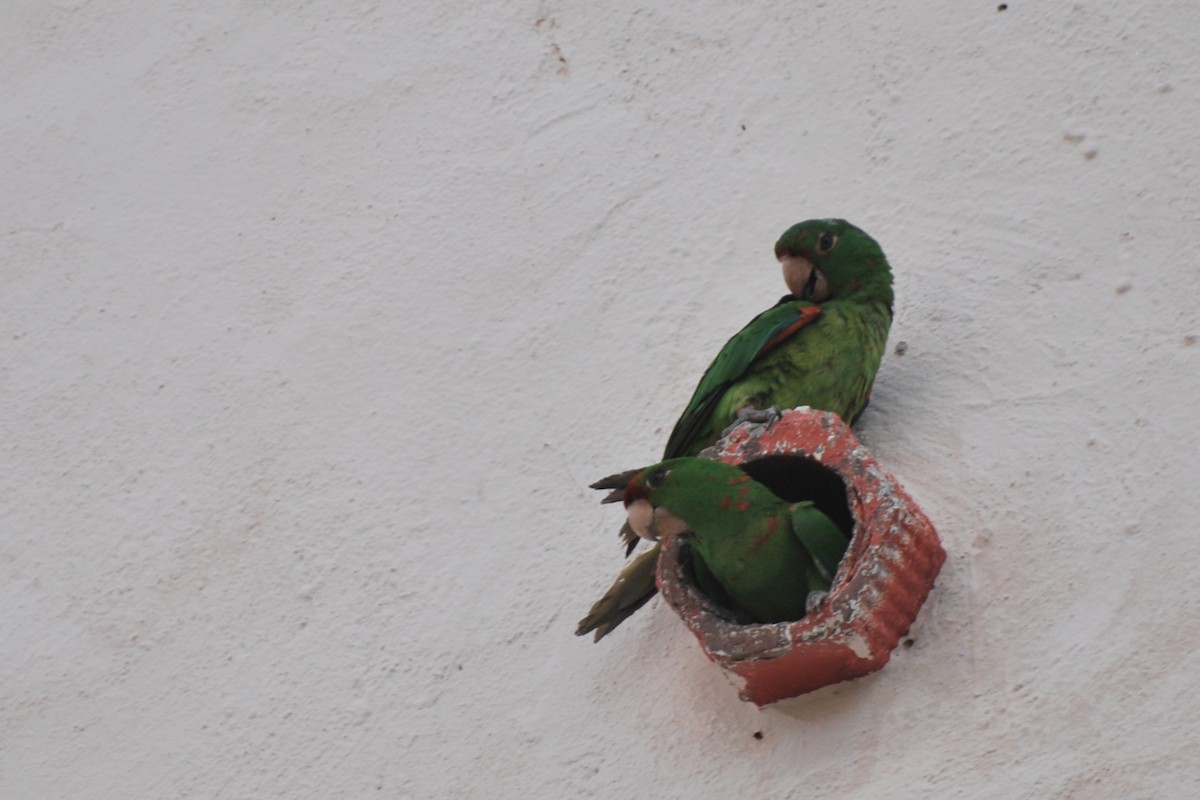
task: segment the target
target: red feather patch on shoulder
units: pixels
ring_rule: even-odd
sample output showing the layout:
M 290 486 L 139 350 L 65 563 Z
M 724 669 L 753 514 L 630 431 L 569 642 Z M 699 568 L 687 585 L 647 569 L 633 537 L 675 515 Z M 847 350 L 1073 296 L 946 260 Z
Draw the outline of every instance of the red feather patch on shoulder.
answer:
M 772 349 L 802 328 L 810 324 L 820 317 L 822 311 L 819 306 L 807 306 L 796 309 L 800 318 L 785 328 L 768 342 L 762 351 L 764 353 Z

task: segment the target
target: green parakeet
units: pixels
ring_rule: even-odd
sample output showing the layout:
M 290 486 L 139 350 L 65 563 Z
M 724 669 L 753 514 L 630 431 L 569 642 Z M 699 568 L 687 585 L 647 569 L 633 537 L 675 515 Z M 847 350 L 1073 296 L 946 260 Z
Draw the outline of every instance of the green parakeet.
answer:
M 700 588 L 751 622 L 765 623 L 799 619 L 805 614 L 811 592 L 827 592 L 849 541 L 845 533 L 810 501 L 791 503 L 781 499 L 738 467 L 713 460 L 687 457 L 673 459 L 642 469 L 634 475 L 621 494 L 631 526 L 638 536 L 655 541 L 668 536 L 683 536 L 691 546 Z
M 819 219 L 798 223 L 785 231 L 774 247 L 790 294 L 752 320 L 726 343 L 701 379 L 670 435 L 663 459 L 692 456 L 716 442 L 727 427 L 748 411 L 807 405 L 834 413 L 852 423 L 865 407 L 883 352 L 892 317 L 893 292 L 890 266 L 880 247 L 869 235 L 842 219 Z M 655 595 L 654 573 L 659 550 L 656 545 L 640 554 L 621 573 L 613 585 L 578 624 L 577 635 L 594 631 L 597 642 Z M 628 473 L 600 480 L 594 488 L 623 489 Z M 621 529 L 630 553 L 638 538 L 628 524 Z

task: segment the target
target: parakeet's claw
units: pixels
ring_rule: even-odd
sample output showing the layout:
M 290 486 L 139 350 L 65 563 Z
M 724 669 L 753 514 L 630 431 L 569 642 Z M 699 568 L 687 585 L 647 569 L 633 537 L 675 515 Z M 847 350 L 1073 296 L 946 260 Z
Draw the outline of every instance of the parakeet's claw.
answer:
M 829 592 L 821 590 L 810 591 L 806 599 L 806 615 L 812 614 L 817 611 L 826 600 Z
M 735 421 L 723 430 L 721 436 L 726 436 L 739 425 L 745 422 L 773 424 L 782 417 L 782 411 L 777 404 L 761 410 L 747 404 L 735 412 Z
M 772 405 L 764 410 L 748 409 L 744 410 L 744 419 L 751 422 L 760 423 L 773 424 L 782 417 L 782 409 L 777 405 Z

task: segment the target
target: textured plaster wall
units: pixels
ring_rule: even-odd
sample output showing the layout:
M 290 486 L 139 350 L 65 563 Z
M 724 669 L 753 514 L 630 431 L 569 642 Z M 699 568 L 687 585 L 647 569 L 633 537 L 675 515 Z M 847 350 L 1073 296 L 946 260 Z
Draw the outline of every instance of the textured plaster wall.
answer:
M 0 11 L 0 392 L 0 798 L 697 797 L 1195 797 L 1200 788 L 1200 607 L 1196 482 L 1200 474 L 1200 150 L 1200 6 L 1193 2 L 979 2 L 573 3 L 156 3 L 11 0 Z M 881 240 L 896 270 L 898 302 L 891 343 L 860 435 L 937 523 L 950 558 L 906 648 L 880 674 L 808 696 L 785 713 L 746 706 L 658 600 L 599 646 L 573 636 L 574 623 L 620 567 L 617 509 L 598 506 L 588 481 L 653 459 L 699 375 L 724 339 L 783 292 L 770 248 L 795 220 L 833 214 L 853 219 Z

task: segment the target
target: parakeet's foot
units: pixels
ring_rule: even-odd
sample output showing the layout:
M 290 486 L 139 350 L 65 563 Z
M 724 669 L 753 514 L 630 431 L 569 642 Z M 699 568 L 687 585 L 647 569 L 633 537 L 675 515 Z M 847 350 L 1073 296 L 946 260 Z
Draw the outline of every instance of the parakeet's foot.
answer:
M 782 409 L 777 405 L 772 405 L 764 410 L 760 410 L 752 408 L 744 408 L 738 411 L 738 416 L 744 421 L 772 424 L 782 417 Z
M 723 430 L 721 436 L 723 437 L 729 434 L 735 427 L 744 422 L 772 424 L 782 417 L 782 411 L 779 406 L 773 405 L 763 410 L 751 406 L 745 406 L 736 410 L 734 422 Z
M 818 610 L 821 605 L 825 602 L 828 596 L 828 592 L 821 590 L 816 590 L 809 592 L 806 601 L 806 615 L 812 614 Z

